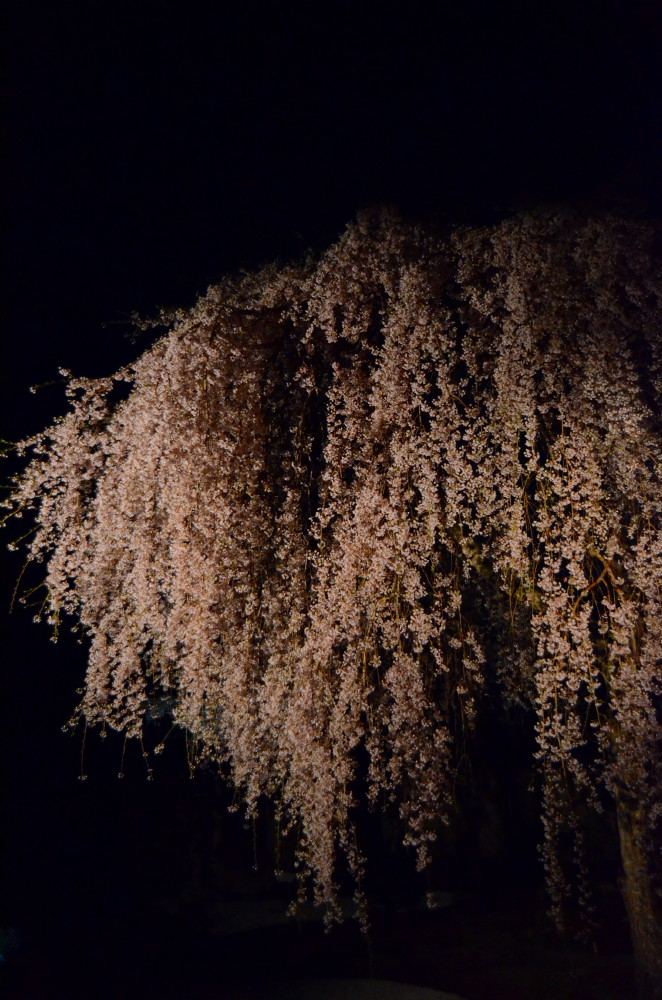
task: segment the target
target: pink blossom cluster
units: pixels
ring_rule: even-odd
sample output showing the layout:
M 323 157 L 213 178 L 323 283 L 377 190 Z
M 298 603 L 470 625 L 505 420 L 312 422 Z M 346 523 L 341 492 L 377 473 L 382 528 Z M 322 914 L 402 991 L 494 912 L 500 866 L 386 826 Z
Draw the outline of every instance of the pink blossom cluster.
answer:
M 310 878 L 315 898 L 335 912 L 338 860 L 343 857 L 359 882 L 364 862 L 351 817 L 357 801 L 357 748 L 368 751 L 368 799 L 397 801 L 420 866 L 426 865 L 436 828 L 449 816 L 459 735 L 472 726 L 488 677 L 496 679 L 505 700 L 535 708 L 548 881 L 559 921 L 565 881 L 556 841 L 578 813 L 573 802 L 601 809 L 602 796 L 626 787 L 655 820 L 659 807 L 661 723 L 655 709 L 662 676 L 661 287 L 647 227 L 617 218 L 548 208 L 484 228 L 435 235 L 386 211 L 362 214 L 321 258 L 229 277 L 209 289 L 192 310 L 171 316 L 169 331 L 134 363 L 108 379 L 69 378 L 70 412 L 22 447 L 32 458 L 17 482 L 8 508 L 35 517 L 29 556 L 46 563 L 49 621 L 73 613 L 90 641 L 89 665 L 79 716 L 136 736 L 161 704 L 196 738 L 201 754 L 225 766 L 252 814 L 262 794 L 275 798 L 289 825 L 298 827 L 301 877 Z M 128 396 L 115 402 L 117 382 L 129 383 Z

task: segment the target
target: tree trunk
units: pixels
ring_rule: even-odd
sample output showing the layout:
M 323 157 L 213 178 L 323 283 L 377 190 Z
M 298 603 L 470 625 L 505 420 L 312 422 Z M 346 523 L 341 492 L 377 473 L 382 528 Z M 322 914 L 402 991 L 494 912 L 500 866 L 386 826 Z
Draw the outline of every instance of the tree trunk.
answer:
M 617 817 L 623 873 L 620 884 L 629 922 L 633 947 L 638 990 L 640 1000 L 662 1000 L 662 909 L 651 884 L 649 863 L 647 853 L 647 832 L 644 809 L 624 794 L 617 799 Z

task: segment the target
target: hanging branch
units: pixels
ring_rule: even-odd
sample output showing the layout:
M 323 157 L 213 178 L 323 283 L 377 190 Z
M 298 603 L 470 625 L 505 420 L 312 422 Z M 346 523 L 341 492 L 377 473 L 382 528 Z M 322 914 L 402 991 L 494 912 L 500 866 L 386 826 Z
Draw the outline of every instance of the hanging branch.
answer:
M 368 749 L 368 796 L 397 798 L 421 867 L 453 801 L 455 724 L 470 725 L 488 678 L 496 678 L 505 700 L 525 701 L 536 710 L 537 763 L 543 779 L 544 854 L 554 911 L 560 921 L 567 875 L 556 845 L 577 812 L 569 802 L 597 809 L 605 792 L 617 800 L 630 887 L 648 864 L 660 802 L 660 663 L 662 656 L 662 488 L 659 476 L 662 400 L 659 281 L 647 228 L 627 221 L 548 210 L 512 218 L 486 230 L 464 229 L 443 240 L 386 212 L 361 216 L 320 259 L 224 279 L 190 310 L 167 316 L 168 331 L 131 366 L 107 380 L 69 379 L 70 412 L 22 448 L 33 453 L 6 506 L 17 515 L 28 510 L 36 523 L 28 555 L 47 564 L 47 615 L 75 614 L 90 640 L 89 669 L 79 713 L 89 724 L 115 728 L 138 738 L 155 705 L 187 730 L 201 755 L 226 766 L 251 815 L 261 795 L 276 796 L 279 815 L 300 829 L 299 854 L 317 899 L 337 913 L 336 864 L 343 855 L 358 879 L 364 864 L 349 816 L 356 797 L 357 748 Z M 651 925 L 653 902 L 625 888 L 634 926 Z M 619 791 L 624 785 L 638 805 L 636 823 Z M 127 398 L 112 396 L 119 380 L 131 386 Z M 498 664 L 485 656 L 496 643 Z M 604 566 L 595 578 L 595 553 Z

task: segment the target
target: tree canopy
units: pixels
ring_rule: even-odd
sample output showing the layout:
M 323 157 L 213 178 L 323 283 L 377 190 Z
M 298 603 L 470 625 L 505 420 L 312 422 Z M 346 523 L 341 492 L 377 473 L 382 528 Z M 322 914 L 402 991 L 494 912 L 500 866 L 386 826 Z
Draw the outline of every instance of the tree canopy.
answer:
M 505 701 L 534 709 L 548 885 L 558 921 L 567 884 L 558 838 L 570 832 L 581 849 L 581 812 L 615 803 L 650 874 L 660 806 L 662 638 L 662 347 L 655 229 L 620 217 L 549 207 L 488 226 L 436 233 L 386 210 L 364 212 L 322 256 L 225 277 L 188 310 L 159 317 L 168 329 L 138 360 L 107 379 L 68 377 L 69 413 L 20 447 L 31 459 L 16 481 L 9 508 L 36 519 L 28 555 L 46 564 L 46 614 L 56 628 L 61 615 L 73 615 L 89 640 L 89 665 L 79 713 L 86 721 L 139 735 L 146 719 L 167 713 L 196 739 L 200 758 L 219 762 L 253 812 L 263 794 L 275 800 L 286 822 L 298 826 L 301 873 L 333 911 L 340 857 L 360 883 L 364 860 L 352 819 L 358 795 L 357 749 L 367 751 L 367 798 L 396 800 L 422 867 L 436 828 L 451 812 L 455 740 L 472 723 L 488 685 Z

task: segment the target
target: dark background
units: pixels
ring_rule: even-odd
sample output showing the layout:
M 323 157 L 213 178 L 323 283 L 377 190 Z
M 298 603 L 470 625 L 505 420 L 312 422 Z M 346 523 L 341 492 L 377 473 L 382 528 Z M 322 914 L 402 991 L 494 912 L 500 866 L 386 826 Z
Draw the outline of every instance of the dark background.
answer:
M 662 8 L 658 3 L 376 3 L 114 3 L 5 4 L 3 38 L 4 339 L 0 377 L 1 437 L 13 442 L 41 428 L 65 408 L 59 366 L 90 376 L 108 374 L 135 356 L 147 342 L 131 340 L 130 313 L 153 314 L 158 306 L 188 306 L 223 272 L 329 246 L 362 206 L 388 201 L 413 218 L 486 224 L 517 208 L 553 199 L 610 206 L 642 215 L 660 215 L 660 55 Z M 45 625 L 32 625 L 33 609 L 8 609 L 22 558 L 2 552 L 2 638 L 3 895 L 0 904 L 6 970 L 19 969 L 9 986 L 20 996 L 74 996 L 91 968 L 110 984 L 143 955 L 143 996 L 167 995 L 157 976 L 174 967 L 183 978 L 209 928 L 207 895 L 215 887 L 233 895 L 275 890 L 266 876 L 251 876 L 253 838 L 237 816 L 226 818 L 227 795 L 208 777 L 189 780 L 183 739 L 175 735 L 149 783 L 141 753 L 129 747 L 120 782 L 121 741 L 89 738 L 80 782 L 82 734 L 62 734 L 84 673 L 85 651 L 66 635 L 51 646 Z M 535 838 L 540 833 L 515 787 L 526 786 L 526 739 L 511 733 L 490 779 L 494 810 L 509 813 L 511 824 L 476 813 L 482 841 L 464 813 L 465 842 L 449 841 L 437 884 L 536 884 Z M 258 831 L 260 866 L 269 870 L 268 825 Z M 384 882 L 406 862 L 385 856 L 377 864 Z M 163 916 L 168 892 L 177 918 Z M 223 861 L 210 860 L 221 836 Z M 52 382 L 31 396 L 30 385 Z

